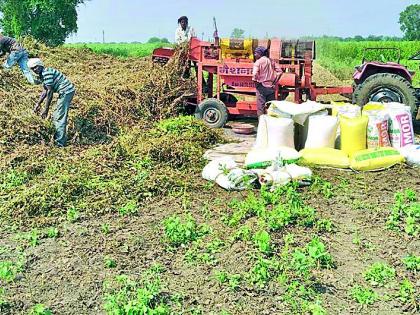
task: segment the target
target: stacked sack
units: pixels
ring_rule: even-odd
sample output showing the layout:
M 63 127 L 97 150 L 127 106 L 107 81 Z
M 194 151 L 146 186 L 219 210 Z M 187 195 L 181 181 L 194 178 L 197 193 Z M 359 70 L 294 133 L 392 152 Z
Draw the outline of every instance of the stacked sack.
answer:
M 360 171 L 370 171 L 383 169 L 402 162 L 406 159 L 413 165 L 418 159 L 419 149 L 414 144 L 414 132 L 411 115 L 410 108 L 402 104 L 395 103 L 383 104 L 369 104 L 364 107 L 363 112 L 359 106 L 345 103 L 333 103 L 331 117 L 322 110 L 308 114 L 298 122 L 292 114 L 290 118 L 301 125 L 295 125 L 295 134 L 300 131 L 296 145 L 301 150 L 302 160 L 307 164 L 346 169 L 350 168 Z M 276 101 L 274 110 L 269 110 L 269 114 L 287 111 L 288 104 Z M 294 104 L 296 113 L 301 106 L 306 104 L 298 105 Z

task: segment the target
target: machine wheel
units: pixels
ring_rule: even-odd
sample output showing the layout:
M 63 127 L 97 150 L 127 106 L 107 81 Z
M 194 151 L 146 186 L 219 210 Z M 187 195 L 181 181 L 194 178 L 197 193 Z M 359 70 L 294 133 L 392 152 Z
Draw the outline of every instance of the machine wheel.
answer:
M 378 73 L 367 78 L 363 83 L 356 86 L 353 95 L 353 102 L 361 107 L 370 102 L 396 102 L 403 103 L 411 107 L 413 116 L 416 110 L 416 99 L 415 90 L 410 83 L 404 78 L 396 74 L 386 73 Z
M 222 128 L 226 123 L 228 119 L 228 112 L 226 107 L 224 103 L 217 99 L 212 98 L 210 99 L 205 99 L 202 103 L 198 105 L 195 115 L 197 119 L 203 119 L 208 126 L 212 128 Z

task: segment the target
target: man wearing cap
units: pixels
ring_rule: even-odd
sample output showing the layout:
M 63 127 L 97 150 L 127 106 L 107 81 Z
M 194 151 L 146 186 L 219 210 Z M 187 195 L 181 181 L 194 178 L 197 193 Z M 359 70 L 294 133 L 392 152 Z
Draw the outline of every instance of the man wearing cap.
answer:
M 275 100 L 275 86 L 280 78 L 282 71 L 279 65 L 267 57 L 267 49 L 261 46 L 260 46 L 255 49 L 254 55 L 256 60 L 253 67 L 253 72 L 252 79 L 256 85 L 257 107 L 257 112 L 258 118 L 266 112 L 265 103 Z
M 27 64 L 28 60 L 28 54 L 26 50 L 14 39 L 10 37 L 4 36 L 0 33 L 0 57 L 5 56 L 3 55 L 9 54 L 9 55 L 3 65 L 4 69 L 10 69 L 16 64 L 18 64 L 22 72 L 30 84 L 34 84 L 34 80 L 30 70 Z
M 188 22 L 188 17 L 184 16 L 183 16 L 178 19 L 178 28 L 176 29 L 175 38 L 175 43 L 179 45 L 183 43 L 188 42 L 191 38 L 195 36 L 195 33 L 193 29 L 188 25 L 189 21 Z
M 34 108 L 34 113 L 39 113 L 41 106 L 45 99 L 47 99 L 45 107 L 41 114 L 42 119 L 47 118 L 49 110 L 53 97 L 53 93 L 58 93 L 59 97 L 57 102 L 57 106 L 53 114 L 53 121 L 56 131 L 54 139 L 57 146 L 62 147 L 66 146 L 67 136 L 67 130 L 68 112 L 75 93 L 75 86 L 68 80 L 66 76 L 59 71 L 53 68 L 46 68 L 40 59 L 34 58 L 29 60 L 28 65 L 38 76 L 44 88 L 44 90 L 38 102 Z

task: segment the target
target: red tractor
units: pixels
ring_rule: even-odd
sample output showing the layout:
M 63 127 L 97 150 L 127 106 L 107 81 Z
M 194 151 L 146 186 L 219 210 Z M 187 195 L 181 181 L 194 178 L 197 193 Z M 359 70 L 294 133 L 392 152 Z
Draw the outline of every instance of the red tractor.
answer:
M 226 40 L 216 37 L 214 43 L 202 41 L 197 38 L 192 38 L 189 44 L 189 60 L 195 64 L 198 89 L 194 97 L 187 100 L 185 104 L 195 106 L 196 117 L 202 119 L 210 126 L 216 128 L 224 127 L 230 115 L 256 116 L 256 89 L 252 79 L 252 70 L 254 61 L 253 50 L 256 46 L 263 46 L 267 48 L 271 59 L 278 63 L 284 72 L 276 87 L 276 98 L 281 101 L 293 93 L 294 102 L 298 104 L 308 100 L 316 101 L 318 95 L 337 94 L 349 97 L 353 94 L 353 102 L 362 106 L 371 101 L 382 102 L 401 102 L 411 106 L 413 114 L 417 108 L 416 92 L 411 83 L 414 74 L 398 63 L 364 62 L 362 66 L 357 67 L 354 77 L 355 82 L 354 86 L 338 87 L 317 86 L 312 80 L 313 70 L 313 62 L 316 56 L 315 41 L 283 41 L 278 39 L 264 40 L 243 40 L 234 39 Z M 152 57 L 155 62 L 164 63 L 170 59 L 174 52 L 171 48 L 159 48 L 154 51 Z
M 353 103 L 362 106 L 369 102 L 398 102 L 411 106 L 414 115 L 417 109 L 419 100 L 418 93 L 419 89 L 415 89 L 412 85 L 412 80 L 415 73 L 400 64 L 400 60 L 401 54 L 399 49 L 393 48 L 365 48 L 362 65 L 356 68 L 353 78 L 355 82 L 353 96 Z M 396 62 L 386 62 L 384 59 L 382 62 L 374 61 L 367 61 L 365 57 L 367 52 L 372 50 L 392 50 L 396 51 L 398 56 Z M 420 52 L 416 55 L 409 59 L 415 60 L 419 57 Z

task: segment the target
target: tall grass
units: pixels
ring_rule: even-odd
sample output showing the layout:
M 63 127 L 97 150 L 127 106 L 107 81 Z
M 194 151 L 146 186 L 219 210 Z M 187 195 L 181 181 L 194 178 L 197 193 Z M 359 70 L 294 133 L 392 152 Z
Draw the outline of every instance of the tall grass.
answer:
M 155 43 L 115 43 L 103 44 L 99 43 L 79 44 L 66 44 L 66 47 L 81 48 L 88 48 L 92 49 L 95 53 L 112 55 L 118 57 L 125 57 L 123 58 L 132 57 L 143 57 L 150 56 L 154 49 L 161 47 L 167 46 L 171 46 L 171 44 L 159 42 Z
M 389 48 L 399 48 L 401 52 L 401 58 L 400 63 L 408 67 L 409 69 L 417 72 L 414 78 L 414 85 L 420 86 L 420 77 L 419 68 L 420 62 L 416 61 L 410 61 L 407 59 L 420 50 L 420 41 L 367 41 L 359 42 L 353 41 L 347 42 L 324 40 L 317 40 L 317 46 L 318 62 L 324 67 L 331 71 L 334 75 L 343 80 L 350 80 L 354 71 L 354 67 L 361 64 L 363 57 L 363 52 L 365 48 L 376 48 L 380 47 Z M 383 50 L 381 51 L 367 51 L 366 56 L 367 60 L 388 61 L 397 61 L 397 52 L 390 50 Z

